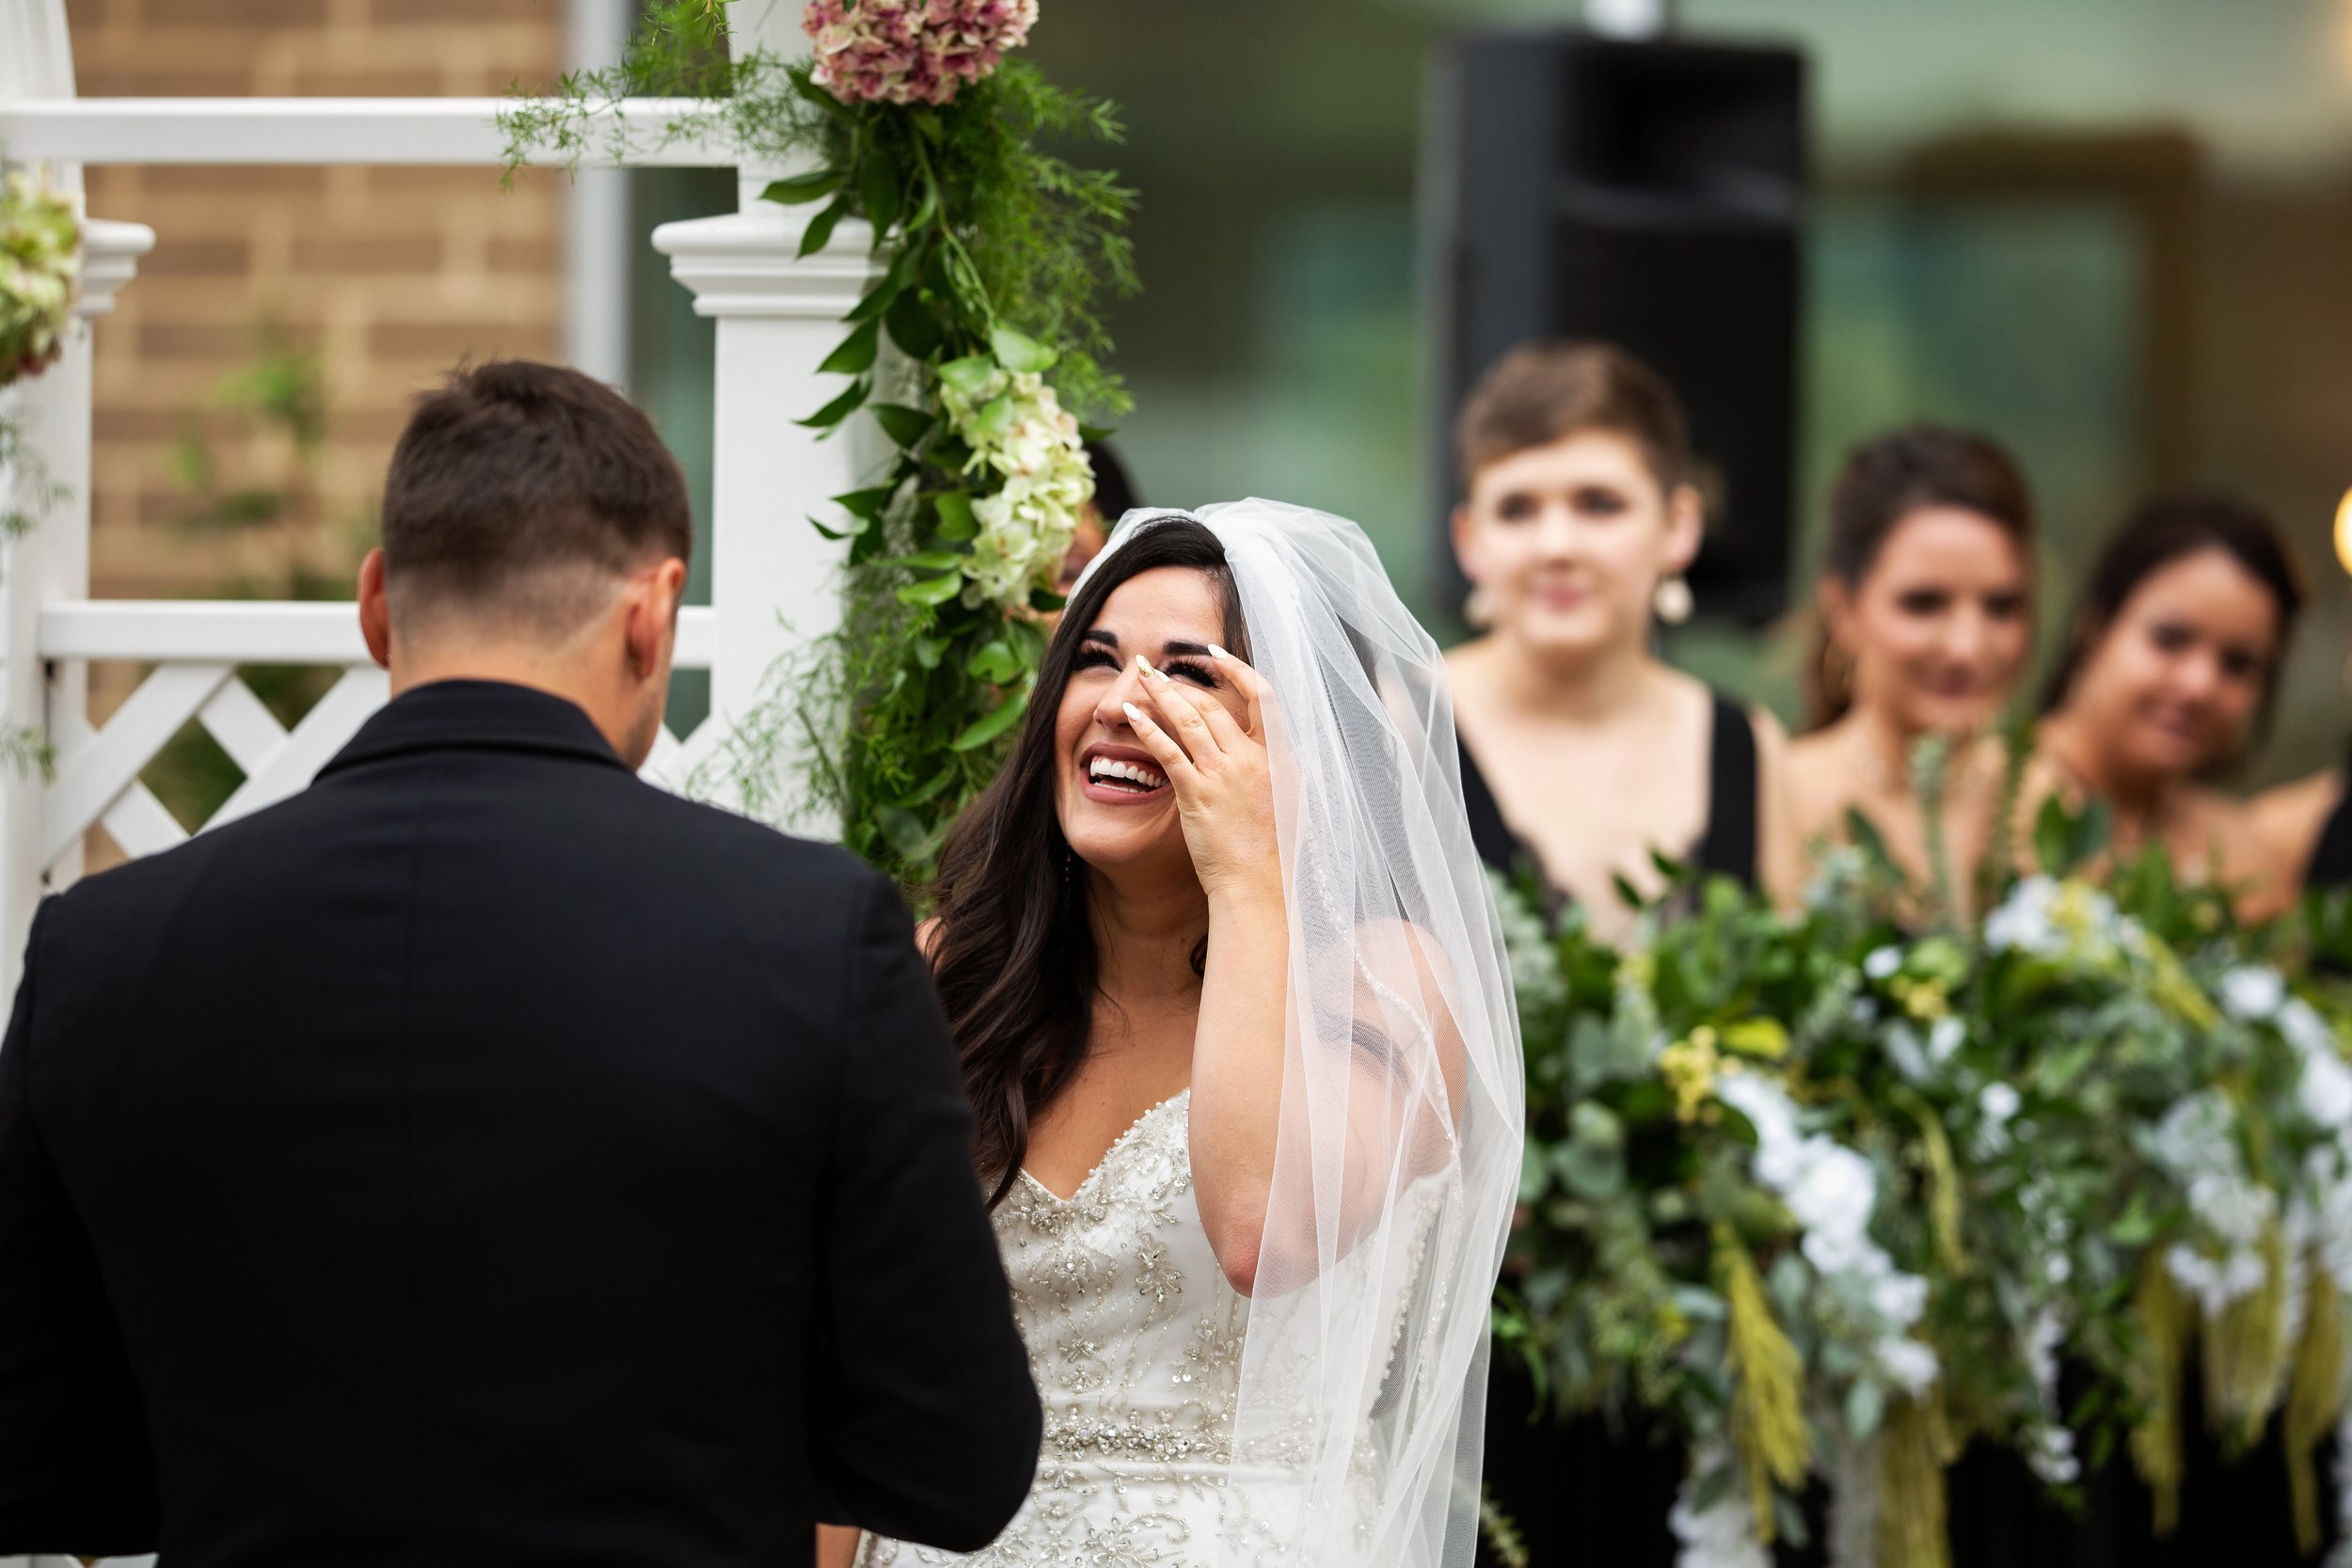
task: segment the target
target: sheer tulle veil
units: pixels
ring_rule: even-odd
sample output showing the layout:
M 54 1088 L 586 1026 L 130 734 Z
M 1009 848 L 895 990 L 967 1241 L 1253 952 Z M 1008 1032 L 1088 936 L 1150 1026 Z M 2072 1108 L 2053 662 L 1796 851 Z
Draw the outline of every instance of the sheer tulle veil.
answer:
M 1276 696 L 1265 717 L 1289 921 L 1285 1068 L 1274 1183 L 1250 1311 L 1216 1568 L 1468 1568 L 1476 1543 L 1489 1304 L 1518 1185 L 1525 1086 L 1517 1017 L 1494 900 L 1467 826 L 1448 685 L 1437 645 L 1400 602 L 1366 536 L 1350 521 L 1284 503 L 1251 499 L 1189 513 L 1223 542 L 1247 622 L 1251 660 Z M 1121 519 L 1105 557 L 1171 513 L 1144 511 Z

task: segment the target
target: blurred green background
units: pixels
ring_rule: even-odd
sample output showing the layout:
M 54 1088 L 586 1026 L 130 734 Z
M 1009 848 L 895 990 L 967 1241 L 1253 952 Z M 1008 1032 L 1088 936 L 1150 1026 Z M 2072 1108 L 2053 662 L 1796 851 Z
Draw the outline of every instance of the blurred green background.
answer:
M 1805 600 L 1821 496 L 1841 454 L 1856 438 L 1923 416 L 1982 425 L 2020 453 L 2044 509 L 2044 641 L 2057 634 L 2072 569 L 2135 498 L 2164 484 L 2226 486 L 2269 507 L 2295 539 L 2313 591 L 2275 739 L 2251 778 L 2283 777 L 2330 760 L 2346 730 L 2347 592 L 2327 533 L 2352 476 L 2352 0 L 1979 0 L 1945 8 L 1893 0 L 1685 0 L 1683 33 L 1798 43 L 1810 56 L 1816 194 L 1807 243 L 1795 604 Z M 1146 293 L 1118 311 L 1119 361 L 1138 404 L 1116 440 L 1147 502 L 1181 505 L 1259 493 L 1314 505 L 1360 520 L 1409 601 L 1445 640 L 1459 634 L 1458 607 L 1437 597 L 1424 299 L 1417 277 L 1416 186 L 1428 57 L 1449 34 L 1479 26 L 1576 24 L 1574 0 L 1044 0 L 1030 52 L 1057 79 L 1121 103 L 1130 140 L 1108 158 L 1143 195 L 1136 232 Z M 708 331 L 649 252 L 639 268 L 631 379 L 701 480 L 707 472 Z M 1793 716 L 1800 628 L 1792 619 L 1759 635 L 1698 629 L 1677 641 L 1677 658 Z M 642 222 L 726 209 L 733 192 L 724 176 L 632 175 Z

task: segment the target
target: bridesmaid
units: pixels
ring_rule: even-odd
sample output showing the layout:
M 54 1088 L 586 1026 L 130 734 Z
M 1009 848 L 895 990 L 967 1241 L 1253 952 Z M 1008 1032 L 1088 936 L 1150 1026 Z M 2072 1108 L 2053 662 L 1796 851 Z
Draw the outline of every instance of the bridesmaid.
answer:
M 1524 345 L 1501 360 L 1471 392 L 1456 431 L 1466 492 L 1452 519 L 1456 554 L 1474 589 L 1468 617 L 1484 634 L 1449 655 L 1466 800 L 1481 856 L 1499 870 L 1529 865 L 1612 940 L 1632 935 L 1636 919 L 1613 884 L 1621 874 L 1646 894 L 1660 887 L 1651 848 L 1788 898 L 1800 876 L 1797 839 L 1787 822 L 1782 735 L 1777 725 L 1663 664 L 1653 652 L 1654 620 L 1682 620 L 1691 605 L 1681 575 L 1699 548 L 1703 520 L 1682 412 L 1670 387 L 1625 352 L 1598 342 Z M 1640 1426 L 1620 1432 L 1591 1417 L 1563 1426 L 1536 1418 L 1534 1385 L 1512 1356 L 1497 1356 L 1489 1392 L 1485 1476 L 1498 1505 L 1519 1525 L 1534 1562 L 1668 1568 L 1677 1553 L 1668 1520 L 1687 1459 Z
M 1910 767 L 1918 741 L 1938 735 L 1951 742 L 1945 784 L 1945 832 L 1956 900 L 1967 907 L 1977 868 L 1992 839 L 2006 752 L 1994 727 L 2020 681 L 2031 651 L 2033 510 L 2026 480 L 2005 450 L 1979 434 L 1920 424 L 1872 440 L 1852 451 L 1831 494 L 1825 558 L 1817 594 L 1822 638 L 1809 673 L 1809 729 L 1790 749 L 1790 775 L 1799 832 L 1807 843 L 1844 838 L 1850 812 L 1858 811 L 1883 838 L 1899 865 L 1922 879 L 1930 869 L 1926 825 Z
M 2032 784 L 2071 801 L 2102 799 L 2113 812 L 2115 849 L 2127 857 L 2154 843 L 2188 879 L 2217 880 L 2258 905 L 2276 896 L 2244 804 L 2201 783 L 2235 762 L 2265 721 L 2275 697 L 2276 676 L 2304 596 L 2290 555 L 2268 518 L 2246 504 L 2220 497 L 2185 496 L 2153 500 L 2130 516 L 2108 541 L 2085 584 L 2065 653 L 2046 686 Z
M 1454 546 L 1473 590 L 1466 616 L 1483 635 L 1449 654 L 1466 795 L 1481 855 L 1497 867 L 1527 863 L 1610 940 L 1631 935 L 1636 918 L 1614 886 L 1620 876 L 1646 895 L 1661 891 L 1652 851 L 1791 899 L 1802 875 L 1784 784 L 1785 738 L 1776 723 L 1666 665 L 1654 651 L 1655 622 L 1687 619 L 1692 594 L 1682 575 L 1700 546 L 1703 518 L 1682 410 L 1670 386 L 1626 352 L 1602 342 L 1525 344 L 1502 359 L 1474 388 L 1458 421 L 1457 442 L 1467 492 L 1453 515 Z

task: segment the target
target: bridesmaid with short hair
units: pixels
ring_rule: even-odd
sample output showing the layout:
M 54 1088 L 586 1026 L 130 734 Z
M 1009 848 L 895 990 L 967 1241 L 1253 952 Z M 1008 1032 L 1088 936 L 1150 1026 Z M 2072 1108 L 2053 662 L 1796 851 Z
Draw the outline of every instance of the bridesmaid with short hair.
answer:
M 1656 622 L 1687 616 L 1691 594 L 1681 576 L 1700 548 L 1703 515 L 1683 414 L 1672 388 L 1637 359 L 1610 344 L 1530 343 L 1503 357 L 1474 388 L 1457 425 L 1465 493 L 1453 517 L 1454 545 L 1474 592 L 1468 617 L 1484 634 L 1449 654 L 1466 804 L 1480 856 L 1498 869 L 1533 868 L 1556 896 L 1575 900 L 1595 931 L 1613 940 L 1634 936 L 1638 921 L 1614 886 L 1620 875 L 1647 895 L 1661 886 L 1651 850 L 1790 899 L 1801 877 L 1798 844 L 1787 816 L 1783 735 L 1775 722 L 1664 664 L 1654 650 Z M 1534 1418 L 1535 1387 L 1514 1354 L 1497 1354 L 1488 1401 L 1485 1472 L 1489 1491 L 1520 1528 L 1532 1560 L 1670 1568 L 1677 1550 L 1668 1521 L 1688 1459 L 1644 1419 L 1621 1428 L 1590 1416 L 1563 1424 Z
M 1783 734 L 1774 721 L 1667 665 L 1655 651 L 1656 623 L 1688 618 L 1692 594 L 1683 575 L 1700 548 L 1704 518 L 1683 412 L 1670 385 L 1623 349 L 1597 341 L 1523 344 L 1487 372 L 1468 399 L 1456 433 L 1465 493 L 1453 516 L 1453 543 L 1473 592 L 1467 616 L 1483 634 L 1448 655 L 1472 830 L 1489 864 L 1532 866 L 1605 938 L 1630 936 L 1636 918 L 1616 889 L 1620 877 L 1645 895 L 1661 889 L 1652 852 L 1790 898 L 1802 876 L 1798 846 L 1787 816 Z
M 2241 893 L 2249 911 L 2275 900 L 2268 861 L 2251 832 L 2247 806 L 2206 782 L 2236 763 L 2264 727 L 2276 698 L 2277 676 L 2304 597 L 2298 573 L 2271 519 L 2249 504 L 2221 496 L 2184 495 L 2152 500 L 2129 516 L 2106 544 L 2082 590 L 2065 653 L 2047 682 L 2032 781 L 2036 797 L 2053 792 L 2074 804 L 2097 798 L 2112 812 L 2116 853 L 2130 856 L 2148 845 L 2162 845 L 2174 866 L 2191 879 L 2218 881 Z
M 1850 811 L 1866 817 L 1904 869 L 1923 879 L 1930 871 L 1926 817 L 1911 767 L 1920 740 L 1938 736 L 1949 744 L 1944 771 L 1945 832 L 1957 899 L 1967 901 L 1977 867 L 1992 842 L 2006 753 L 1995 727 L 2031 657 L 2034 512 L 2027 485 L 2014 460 L 1994 440 L 1973 432 L 1923 423 L 1869 440 L 1852 451 L 1832 491 L 1825 556 L 1817 593 L 1821 636 L 1808 673 L 1809 730 L 1789 748 L 1798 830 L 1807 843 L 1844 838 Z

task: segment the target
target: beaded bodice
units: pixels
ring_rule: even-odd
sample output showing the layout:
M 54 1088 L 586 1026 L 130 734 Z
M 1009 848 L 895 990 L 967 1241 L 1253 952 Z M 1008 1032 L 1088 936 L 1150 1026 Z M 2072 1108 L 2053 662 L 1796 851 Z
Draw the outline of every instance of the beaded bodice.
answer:
M 1207 1238 L 1193 1193 L 1188 1148 L 1188 1093 L 1151 1109 L 1118 1140 L 1069 1199 L 1058 1198 L 1025 1172 L 995 1214 L 995 1228 L 1045 1415 L 1038 1481 L 1020 1513 L 995 1543 L 971 1558 L 868 1538 L 861 1560 L 874 1568 L 956 1563 L 1002 1568 L 1086 1563 L 1090 1568 L 1204 1563 L 1213 1553 L 1231 1443 L 1248 1306 L 1227 1283 Z

